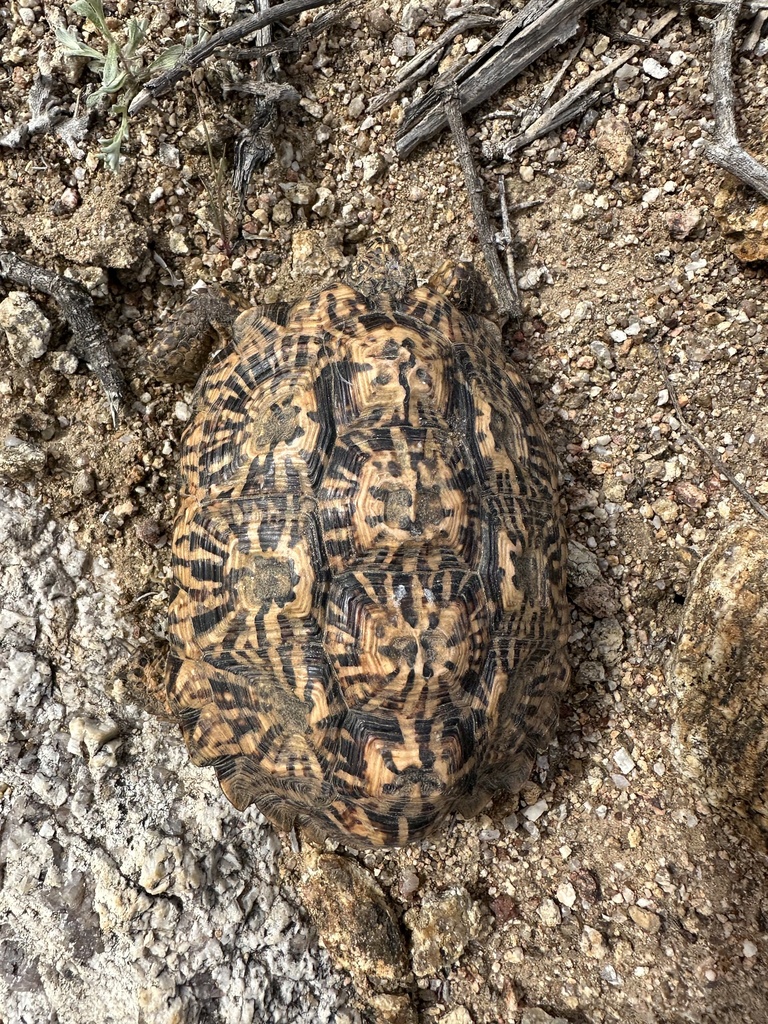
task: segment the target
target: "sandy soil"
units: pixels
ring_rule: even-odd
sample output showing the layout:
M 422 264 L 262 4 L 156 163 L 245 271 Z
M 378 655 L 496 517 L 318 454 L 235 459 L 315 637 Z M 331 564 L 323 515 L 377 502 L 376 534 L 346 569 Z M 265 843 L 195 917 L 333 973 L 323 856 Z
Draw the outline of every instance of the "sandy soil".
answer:
M 142 657 L 158 680 L 169 578 L 168 548 L 179 437 L 189 411 L 190 389 L 154 377 L 146 355 L 153 338 L 196 280 L 222 284 L 247 304 L 295 298 L 344 260 L 374 230 L 393 236 L 423 278 L 447 256 L 480 259 L 467 197 L 447 133 L 399 163 L 393 138 L 409 96 L 371 116 L 368 102 L 392 84 L 396 69 L 443 30 L 445 3 L 365 3 L 282 67 L 301 99 L 282 108 L 275 134 L 276 157 L 254 180 L 237 236 L 235 200 L 217 182 L 219 159 L 230 169 L 235 130 L 250 119 L 248 96 L 228 90 L 233 65 L 211 63 L 188 84 L 132 120 L 119 174 L 109 173 L 98 158 L 98 138 L 116 130 L 116 117 L 96 114 L 77 154 L 52 131 L 1 151 L 0 216 L 3 246 L 84 281 L 96 301 L 131 389 L 119 423 L 113 428 L 97 380 L 66 355 L 67 331 L 52 303 L 33 295 L 53 329 L 46 352 L 34 359 L 24 339 L 0 347 L 0 437 L 27 444 L 15 460 L 2 456 L 9 485 L 6 568 L 36 550 L 7 587 L 29 587 L 31 633 L 2 618 L 4 727 L 2 863 L 0 1021 L 112 1021 L 393 1020 L 457 1024 L 548 1020 L 531 1009 L 576 1023 L 764 1022 L 768 1015 L 768 898 L 764 847 L 729 804 L 686 775 L 674 753 L 677 696 L 666 667 L 675 642 L 691 573 L 728 523 L 758 517 L 683 432 L 657 362 L 657 346 L 689 422 L 701 439 L 759 499 L 768 493 L 766 264 L 738 258 L 768 254 L 768 212 L 707 161 L 702 148 L 713 118 L 707 92 L 709 32 L 692 11 L 682 14 L 615 81 L 592 114 L 505 160 L 499 155 L 517 122 L 487 114 L 530 107 L 573 44 L 547 57 L 469 119 L 494 214 L 500 175 L 511 204 L 527 204 L 514 217 L 517 271 L 525 287 L 523 323 L 506 337 L 513 357 L 531 382 L 560 458 L 573 552 L 573 682 L 555 744 L 522 794 L 404 851 L 355 855 L 394 915 L 415 975 L 394 986 L 361 978 L 354 957 L 318 943 L 309 876 L 325 866 L 264 826 L 256 811 L 240 816 L 224 802 L 208 770 L 192 768 L 173 724 L 150 717 L 134 697 L 126 665 Z M 41 51 L 48 51 L 57 101 L 68 114 L 97 76 L 57 51 L 52 24 L 84 24 L 60 2 L 11 4 L 0 44 L 0 135 L 25 122 Z M 642 31 L 661 11 L 622 3 L 600 7 L 562 84 L 566 89 L 628 44 L 605 33 Z M 746 147 L 767 160 L 768 70 L 755 54 L 738 58 L 739 125 Z M 218 18 L 207 8 L 191 19 L 185 4 L 138 5 L 152 22 L 144 49 L 152 56 Z M 462 933 L 456 943 L 424 952 L 434 915 Z M 482 34 L 468 33 L 450 44 L 443 66 L 475 50 Z M 52 579 L 63 580 L 69 625 L 56 630 Z M 130 4 L 109 6 L 112 31 L 123 30 Z M 51 559 L 53 576 L 33 580 L 40 559 Z M 70 551 L 85 553 L 74 571 Z

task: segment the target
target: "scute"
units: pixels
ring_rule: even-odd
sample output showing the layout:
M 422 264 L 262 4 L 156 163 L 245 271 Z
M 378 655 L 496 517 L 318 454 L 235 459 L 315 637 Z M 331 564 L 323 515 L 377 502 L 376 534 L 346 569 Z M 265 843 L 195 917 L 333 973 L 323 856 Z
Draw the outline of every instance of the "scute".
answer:
M 455 304 L 472 292 L 471 275 L 443 268 L 427 287 L 410 287 L 407 273 L 359 289 L 338 283 L 300 301 L 275 320 L 255 309 L 239 315 L 230 342 L 213 360 L 197 386 L 194 415 L 182 439 L 181 498 L 173 539 L 174 594 L 171 605 L 167 692 L 195 764 L 214 766 L 225 794 L 240 810 L 253 803 L 280 828 L 296 823 L 356 847 L 399 845 L 424 837 L 452 812 L 476 813 L 497 789 L 516 790 L 525 782 L 537 751 L 550 740 L 569 673 L 566 655 L 565 540 L 559 511 L 555 460 L 526 384 L 505 357 L 498 328 Z

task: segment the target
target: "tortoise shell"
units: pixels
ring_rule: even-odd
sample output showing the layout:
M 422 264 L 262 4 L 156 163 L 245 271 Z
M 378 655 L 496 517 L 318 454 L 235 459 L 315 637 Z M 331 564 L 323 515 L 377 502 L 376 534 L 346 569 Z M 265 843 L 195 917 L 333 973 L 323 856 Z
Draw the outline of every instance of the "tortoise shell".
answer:
M 236 319 L 229 344 L 215 356 L 197 386 L 194 412 L 182 440 L 180 505 L 175 523 L 167 694 L 195 764 L 214 766 L 225 795 L 240 810 L 253 803 L 279 828 L 297 824 L 355 847 L 397 846 L 420 839 L 451 813 L 475 814 L 496 790 L 516 791 L 527 779 L 537 750 L 549 741 L 569 672 L 566 656 L 565 539 L 558 507 L 556 463 L 527 385 L 506 357 L 497 326 L 466 309 L 473 274 L 468 267 L 444 268 L 424 286 L 389 287 L 387 273 L 361 288 L 335 283 L 284 310 L 249 310 Z

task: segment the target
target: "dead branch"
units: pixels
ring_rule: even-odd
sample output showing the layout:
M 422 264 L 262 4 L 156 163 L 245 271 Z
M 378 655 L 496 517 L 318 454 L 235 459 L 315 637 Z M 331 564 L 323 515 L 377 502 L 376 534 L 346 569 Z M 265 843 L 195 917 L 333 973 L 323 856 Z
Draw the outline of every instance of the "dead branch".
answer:
M 502 226 L 501 236 L 504 246 L 505 256 L 507 268 L 506 275 L 510 283 L 519 310 L 520 306 L 516 278 L 513 249 L 513 242 L 509 209 L 506 192 L 505 179 L 504 175 L 499 175 L 498 182 L 498 189 Z
M 520 319 L 520 302 L 503 270 L 485 206 L 484 187 L 475 166 L 461 112 L 457 88 L 454 82 L 450 82 L 445 88 L 443 99 L 444 112 L 453 136 L 459 163 L 462 169 L 473 213 L 475 225 L 496 297 L 500 316 L 504 319 L 509 318 Z
M 100 381 L 106 395 L 113 423 L 116 426 L 119 409 L 127 391 L 122 372 L 112 353 L 107 335 L 94 312 L 93 301 L 87 291 L 75 282 L 54 272 L 37 266 L 9 251 L 0 251 L 0 278 L 47 295 L 54 299 L 72 331 L 72 347 L 78 356 L 86 361 Z
M 236 90 L 250 93 L 254 96 L 252 116 L 248 127 L 240 131 L 235 146 L 232 184 L 239 201 L 239 216 L 242 216 L 246 196 L 253 173 L 268 163 L 274 154 L 273 135 L 275 127 L 279 123 L 278 104 L 298 101 L 301 95 L 289 85 L 275 83 L 274 79 L 279 67 L 279 52 L 272 38 L 271 26 L 265 26 L 256 33 L 254 49 L 234 51 L 229 55 L 232 60 L 256 60 L 256 79 L 234 86 Z M 296 31 L 289 38 L 294 45 L 289 49 L 298 50 L 312 38 L 322 34 L 352 8 L 352 0 L 344 0 L 335 7 L 318 15 L 311 24 Z M 258 0 L 262 14 L 270 9 L 271 0 Z
M 395 75 L 398 84 L 386 93 L 374 98 L 369 107 L 369 112 L 374 113 L 391 103 L 401 94 L 411 90 L 422 79 L 431 73 L 438 64 L 447 45 L 458 35 L 477 28 L 493 28 L 498 26 L 500 18 L 486 14 L 471 13 L 471 9 L 465 15 L 449 26 L 429 45 L 417 54 L 405 65 Z
M 660 371 L 677 416 L 682 431 L 706 457 L 717 472 L 731 483 L 745 501 L 761 516 L 768 519 L 768 510 L 754 496 L 747 488 L 742 485 L 728 469 L 723 462 L 714 455 L 700 439 L 687 422 L 684 415 L 675 389 L 670 379 L 658 341 L 653 338 L 653 342 Z
M 731 65 L 735 30 L 742 6 L 741 0 L 730 0 L 712 22 L 712 38 L 710 87 L 714 97 L 713 108 L 715 119 L 714 140 L 706 145 L 705 153 L 712 162 L 733 174 L 768 200 L 768 170 L 741 146 L 737 137 L 735 114 L 735 98 Z
M 154 78 L 136 95 L 129 107 L 129 114 L 134 114 L 140 111 L 152 100 L 166 93 L 190 71 L 196 68 L 215 52 L 255 33 L 269 25 L 308 10 L 334 3 L 336 0 L 286 0 L 276 6 L 253 14 L 214 34 L 207 40 L 184 52 L 174 67 Z
M 576 33 L 581 17 L 599 4 L 600 0 L 530 0 L 526 7 L 506 23 L 496 36 L 482 47 L 471 62 L 454 74 L 450 72 L 438 79 L 427 94 L 408 108 L 396 141 L 398 156 L 405 157 L 420 144 L 436 135 L 448 122 L 442 102 L 442 91 L 449 82 L 456 82 L 461 112 L 472 109 L 493 95 L 549 49 L 566 41 Z
M 744 9 L 749 13 L 753 14 L 768 9 L 768 0 L 745 0 Z M 726 8 L 732 0 L 692 0 L 692 3 L 699 7 L 703 6 L 709 7 Z
M 508 159 L 516 152 L 529 145 L 535 140 L 571 121 L 593 105 L 599 97 L 599 92 L 594 91 L 599 82 L 614 74 L 616 70 L 636 55 L 643 47 L 643 43 L 630 47 L 604 67 L 593 73 L 577 85 L 533 122 L 526 131 L 514 138 L 504 145 L 503 154 L 504 159 Z M 674 10 L 666 13 L 654 23 L 643 37 L 644 44 L 656 36 L 672 21 L 677 17 L 678 12 Z
M 526 111 L 521 121 L 521 126 L 523 130 L 527 129 L 542 116 L 552 97 L 583 47 L 585 34 L 582 30 L 578 36 L 575 43 L 566 57 L 558 71 L 544 89 L 538 99 L 531 106 L 530 110 Z
M 245 61 L 262 60 L 268 56 L 278 56 L 282 53 L 292 53 L 300 51 L 310 39 L 320 36 L 354 8 L 355 0 L 341 0 L 334 9 L 321 13 L 309 24 L 293 30 L 291 35 L 277 40 L 271 38 L 271 25 L 260 31 L 265 32 L 269 31 L 269 35 L 261 36 L 261 32 L 254 38 L 254 46 L 247 48 L 234 47 L 221 51 L 220 58 L 236 61 Z M 261 10 L 267 10 L 266 5 Z M 329 0 L 332 4 L 335 0 Z

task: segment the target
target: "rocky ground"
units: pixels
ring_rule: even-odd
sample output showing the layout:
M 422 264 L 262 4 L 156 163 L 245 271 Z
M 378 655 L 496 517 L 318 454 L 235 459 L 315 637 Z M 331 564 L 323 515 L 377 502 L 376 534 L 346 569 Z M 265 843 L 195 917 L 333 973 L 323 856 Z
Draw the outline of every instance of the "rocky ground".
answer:
M 131 667 L 143 660 L 150 682 L 160 680 L 177 454 L 192 390 L 157 378 L 146 357 L 153 338 L 196 281 L 223 284 L 244 303 L 292 299 L 337 270 L 374 229 L 394 237 L 423 278 L 447 256 L 479 258 L 468 200 L 447 134 L 398 162 L 393 141 L 410 94 L 371 114 L 371 100 L 393 85 L 396 72 L 467 5 L 456 1 L 362 3 L 281 66 L 299 100 L 283 107 L 275 135 L 276 157 L 254 180 L 237 234 L 237 204 L 226 189 L 235 132 L 249 117 L 249 98 L 231 87 L 248 69 L 219 61 L 131 120 L 118 173 L 106 170 L 97 149 L 120 125 L 107 101 L 92 114 L 86 132 L 45 130 L 53 100 L 67 116 L 81 112 L 99 74 L 63 52 L 53 30 L 68 23 L 97 50 L 104 39 L 63 3 L 20 0 L 4 7 L 0 40 L 0 245 L 85 283 L 129 381 L 130 396 L 115 427 L 97 381 L 67 348 L 67 331 L 55 307 L 39 295 L 10 294 L 0 307 L 0 620 L 0 795 L 0 1018 L 1 1022 L 315 1022 L 605 1022 L 762 1024 L 768 1018 L 765 742 L 766 525 L 688 436 L 669 392 L 702 442 L 761 501 L 768 494 L 767 207 L 707 162 L 709 29 L 693 4 L 619 72 L 592 113 L 505 160 L 504 146 L 574 44 L 545 57 L 468 120 L 494 213 L 499 175 L 512 205 L 525 318 L 507 344 L 532 384 L 561 461 L 570 537 L 574 680 L 557 737 L 522 794 L 402 852 L 360 854 L 292 845 L 251 810 L 241 816 L 226 803 L 209 770 L 191 767 L 176 727 L 134 690 Z M 124 34 L 129 14 L 149 17 L 146 59 L 232 16 L 225 4 L 126 4 L 108 4 L 109 30 Z M 597 9 L 559 89 L 571 87 L 628 45 L 621 33 L 641 33 L 667 8 L 619 3 Z M 740 136 L 753 154 L 767 161 L 768 83 L 764 40 L 736 60 Z M 441 67 L 476 51 L 489 33 L 477 29 L 454 38 Z M 693 598 L 684 606 L 691 575 L 716 544 Z M 338 928 L 365 906 L 369 928 Z M 508 12 L 522 5 L 490 3 L 483 10 Z M 671 662 L 684 613 L 683 645 Z

